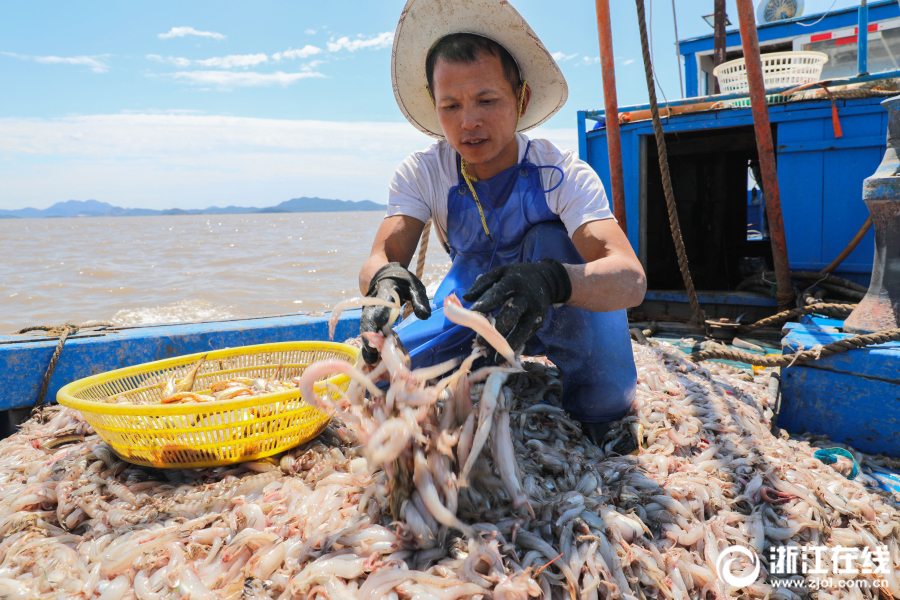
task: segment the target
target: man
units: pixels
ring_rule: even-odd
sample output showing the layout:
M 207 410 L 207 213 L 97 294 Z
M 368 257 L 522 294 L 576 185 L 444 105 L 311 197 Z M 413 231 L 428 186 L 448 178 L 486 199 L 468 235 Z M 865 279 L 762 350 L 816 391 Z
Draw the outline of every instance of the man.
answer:
M 562 370 L 564 408 L 583 424 L 586 434 L 599 444 L 612 423 L 630 411 L 637 378 L 624 309 L 641 303 L 646 287 L 643 269 L 609 209 L 605 191 L 596 173 L 570 151 L 562 152 L 546 140 L 530 140 L 520 133 L 545 122 L 562 107 L 567 97 L 566 81 L 554 60 L 522 17 L 503 0 L 408 0 L 395 35 L 392 74 L 398 105 L 413 125 L 440 142 L 407 158 L 393 176 L 386 218 L 377 232 L 370 257 L 360 271 L 360 288 L 367 295 L 390 299 L 394 293 L 414 307 L 415 315 L 396 328 L 416 368 L 469 353 L 474 333 L 444 319 L 441 308 L 431 309 L 422 283 L 407 269 L 426 221 L 431 218 L 453 265 L 434 297 L 438 307 L 454 292 L 473 310 L 496 314 L 496 326 L 514 349 L 530 354 L 544 353 Z M 360 326 L 363 331 L 379 331 L 389 318 L 387 308 L 367 307 Z M 375 349 L 367 345 L 362 354 L 371 365 L 379 358 Z

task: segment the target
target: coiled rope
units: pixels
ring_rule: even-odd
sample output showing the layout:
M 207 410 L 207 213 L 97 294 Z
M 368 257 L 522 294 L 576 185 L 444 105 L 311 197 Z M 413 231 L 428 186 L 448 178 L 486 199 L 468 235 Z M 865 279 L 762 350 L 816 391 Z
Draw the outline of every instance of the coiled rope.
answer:
M 689 269 L 688 261 L 681 232 L 669 169 L 667 149 L 659 112 L 655 89 L 652 60 L 650 54 L 645 12 L 644 0 L 636 0 L 643 58 L 653 124 L 657 147 L 658 155 L 670 226 L 675 246 L 679 268 L 681 273 L 695 319 L 699 325 L 708 331 L 705 314 L 700 305 Z
M 852 304 L 817 303 L 806 307 L 791 309 L 763 319 L 752 324 L 745 325 L 740 327 L 740 332 L 748 332 L 753 331 L 767 327 L 772 327 L 781 325 L 797 317 L 809 314 L 820 313 L 850 314 L 857 305 Z
M 762 356 L 725 348 L 718 348 L 696 352 L 690 355 L 691 361 L 698 362 L 714 359 L 723 359 L 750 364 L 755 366 L 774 367 L 787 367 L 852 350 L 885 343 L 900 341 L 900 328 L 851 337 L 828 344 L 819 346 L 793 354 L 781 356 Z
M 24 328 L 13 333 L 19 335 L 34 331 L 44 331 L 47 337 L 59 337 L 59 341 L 49 363 L 41 383 L 37 398 L 33 406 L 33 410 L 35 410 L 44 403 L 50 380 L 68 336 L 77 334 L 82 329 L 87 329 L 99 327 L 111 327 L 112 323 L 100 321 L 92 321 L 78 325 L 70 322 L 62 325 L 54 326 L 37 325 Z

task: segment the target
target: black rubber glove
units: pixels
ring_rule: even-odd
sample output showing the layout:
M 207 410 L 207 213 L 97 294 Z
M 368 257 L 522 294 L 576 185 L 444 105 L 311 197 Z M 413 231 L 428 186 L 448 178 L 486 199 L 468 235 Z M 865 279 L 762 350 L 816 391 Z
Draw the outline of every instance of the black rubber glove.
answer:
M 425 287 L 417 277 L 399 263 L 393 262 L 386 265 L 377 271 L 371 280 L 367 296 L 374 297 L 393 302 L 392 291 L 396 292 L 400 299 L 402 305 L 408 302 L 412 303 L 414 313 L 420 319 L 428 319 L 431 315 L 431 308 L 429 304 Z M 367 306 L 363 308 L 360 328 L 361 333 L 370 332 L 381 333 L 389 318 L 391 308 L 380 306 Z M 362 354 L 365 361 L 371 365 L 376 363 L 379 356 L 378 351 L 369 344 L 367 340 L 363 335 L 363 349 Z
M 568 302 L 572 294 L 571 280 L 564 266 L 554 259 L 545 259 L 536 263 L 521 263 L 498 267 L 479 277 L 462 298 L 468 302 L 476 302 L 469 309 L 487 314 L 505 304 L 496 317 L 495 328 L 506 338 L 514 351 L 520 350 L 531 337 L 541 328 L 550 305 Z M 479 343 L 486 343 L 479 335 Z

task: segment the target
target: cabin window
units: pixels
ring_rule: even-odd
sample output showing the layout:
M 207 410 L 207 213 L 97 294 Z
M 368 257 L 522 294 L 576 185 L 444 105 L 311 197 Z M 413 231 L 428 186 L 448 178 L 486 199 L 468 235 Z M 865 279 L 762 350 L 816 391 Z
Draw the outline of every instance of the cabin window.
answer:
M 856 36 L 825 40 L 812 42 L 800 45 L 802 50 L 822 52 L 828 55 L 829 59 L 823 68 L 822 79 L 829 79 L 857 76 L 858 66 L 858 45 Z M 868 37 L 868 72 L 875 73 L 891 70 L 900 69 L 900 27 L 881 31 L 869 32 Z

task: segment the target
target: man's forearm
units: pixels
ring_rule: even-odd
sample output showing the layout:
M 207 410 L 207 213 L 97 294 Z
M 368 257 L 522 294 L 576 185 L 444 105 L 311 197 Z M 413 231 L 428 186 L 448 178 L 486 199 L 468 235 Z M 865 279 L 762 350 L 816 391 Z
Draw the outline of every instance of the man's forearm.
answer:
M 376 274 L 378 270 L 385 266 L 389 262 L 386 256 L 382 254 L 377 254 L 369 257 L 363 265 L 359 275 L 359 285 L 361 293 L 365 294 L 368 292 L 372 278 Z
M 370 256 L 362 266 L 359 276 L 360 291 L 364 294 L 368 292 L 371 281 L 380 268 L 391 262 L 398 262 L 402 265 L 408 266 L 412 258 L 424 227 L 424 222 L 414 218 L 403 215 L 385 218 L 377 233 Z
M 617 256 L 610 256 L 582 265 L 564 265 L 572 281 L 572 295 L 568 305 L 596 312 L 610 312 L 633 307 L 642 303 L 646 290 L 646 280 L 642 267 L 627 257 Z

